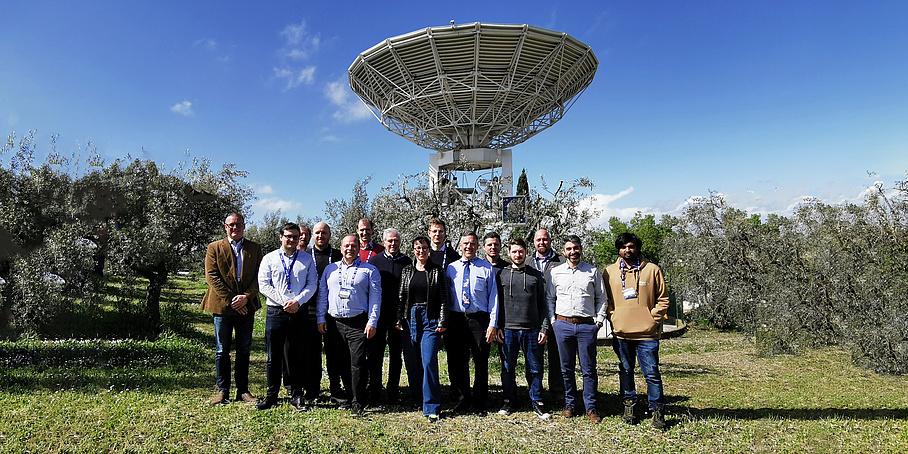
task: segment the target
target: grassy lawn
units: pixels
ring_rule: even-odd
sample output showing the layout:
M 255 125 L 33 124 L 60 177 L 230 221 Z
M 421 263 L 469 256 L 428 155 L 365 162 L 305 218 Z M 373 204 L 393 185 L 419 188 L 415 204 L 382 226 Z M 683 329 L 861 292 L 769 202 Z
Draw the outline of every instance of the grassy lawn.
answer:
M 239 403 L 211 408 L 206 401 L 214 391 L 213 348 L 210 318 L 195 307 L 205 287 L 178 279 L 165 300 L 165 318 L 176 328 L 155 342 L 143 340 L 73 340 L 0 342 L 0 451 L 7 452 L 474 452 L 908 452 L 908 397 L 905 377 L 881 376 L 853 367 L 846 352 L 835 349 L 817 350 L 803 356 L 757 357 L 753 346 L 736 334 L 694 328 L 683 337 L 662 341 L 661 362 L 669 408 L 669 428 L 665 433 L 651 430 L 647 421 L 634 427 L 620 424 L 616 357 L 609 347 L 599 348 L 600 397 L 603 423 L 594 427 L 585 418 L 538 420 L 525 408 L 510 416 L 463 416 L 443 418 L 438 424 L 428 424 L 418 412 L 399 407 L 354 418 L 344 411 L 323 407 L 297 414 L 287 404 L 262 413 Z M 253 394 L 262 395 L 264 390 L 264 323 L 257 321 L 251 375 Z M 500 404 L 497 356 L 493 360 L 491 409 Z M 637 387 L 645 388 L 641 375 Z

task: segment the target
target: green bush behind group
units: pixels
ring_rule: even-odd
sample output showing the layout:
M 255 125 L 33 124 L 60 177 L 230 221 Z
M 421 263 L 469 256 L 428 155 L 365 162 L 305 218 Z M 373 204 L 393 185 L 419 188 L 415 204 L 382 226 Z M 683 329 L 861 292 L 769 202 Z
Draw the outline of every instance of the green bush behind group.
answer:
M 503 238 L 528 237 L 539 227 L 552 231 L 557 249 L 559 234 L 577 234 L 583 239 L 585 260 L 602 267 L 615 260 L 614 236 L 629 230 L 644 240 L 643 253 L 663 269 L 675 304 L 689 306 L 688 322 L 739 331 L 752 338 L 761 354 L 800 353 L 813 348 L 837 346 L 847 349 L 856 365 L 881 373 L 904 374 L 908 371 L 908 195 L 908 180 L 876 184 L 859 203 L 830 204 L 807 198 L 788 215 L 751 213 L 729 206 L 719 193 L 689 200 L 680 216 L 638 214 L 626 222 L 613 217 L 601 228 L 589 224 L 596 214 L 582 202 L 594 185 L 583 177 L 551 187 L 540 177 L 539 190 L 528 187 L 525 171 L 520 178 L 517 194 L 525 197 L 520 224 L 503 220 L 498 190 L 466 196 L 450 187 L 431 188 L 426 174 L 404 175 L 382 187 L 373 198 L 367 192 L 370 176 L 356 182 L 350 199 L 327 200 L 324 218 L 297 216 L 299 222 L 327 221 L 338 235 L 354 231 L 357 219 L 371 217 L 378 236 L 385 226 L 399 229 L 404 239 L 425 233 L 427 220 L 437 216 L 447 220 L 452 236 L 469 231 L 498 231 Z M 60 155 L 54 144 L 44 160 L 37 159 L 36 132 L 18 138 L 13 132 L 0 150 L 0 332 L 7 340 L 64 337 L 88 315 L 104 318 L 104 311 L 91 309 L 111 304 L 124 306 L 130 298 L 144 299 L 143 312 L 131 315 L 130 323 L 94 323 L 97 338 L 158 339 L 181 322 L 167 323 L 167 310 L 161 308 L 161 290 L 180 271 L 200 273 L 206 244 L 223 236 L 222 220 L 229 212 L 249 213 L 254 191 L 243 181 L 247 174 L 230 163 L 214 169 L 209 159 L 193 159 L 172 169 L 148 160 L 127 157 L 108 163 L 89 147 L 88 157 Z M 246 231 L 268 251 L 277 247 L 277 226 L 287 219 L 279 212 L 270 212 Z

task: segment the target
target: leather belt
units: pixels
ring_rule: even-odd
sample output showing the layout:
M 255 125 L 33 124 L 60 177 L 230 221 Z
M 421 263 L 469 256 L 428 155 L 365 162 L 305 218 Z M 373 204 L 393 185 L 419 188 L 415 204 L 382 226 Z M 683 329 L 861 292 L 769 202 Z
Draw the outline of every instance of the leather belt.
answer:
M 595 321 L 593 317 L 567 317 L 560 315 L 555 314 L 556 319 L 576 324 L 595 324 Z

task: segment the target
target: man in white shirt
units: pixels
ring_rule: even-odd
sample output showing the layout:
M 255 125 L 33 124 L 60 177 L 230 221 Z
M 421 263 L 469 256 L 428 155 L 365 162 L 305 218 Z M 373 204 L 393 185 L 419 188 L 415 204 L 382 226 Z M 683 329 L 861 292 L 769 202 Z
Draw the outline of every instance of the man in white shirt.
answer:
M 280 227 L 280 237 L 281 247 L 265 256 L 259 268 L 258 278 L 260 291 L 267 299 L 266 327 L 265 332 L 268 357 L 266 365 L 267 391 L 265 399 L 256 406 L 260 410 L 266 410 L 276 405 L 280 387 L 285 357 L 285 346 L 288 350 L 286 357 L 290 362 L 287 367 L 289 374 L 291 394 L 291 403 L 299 412 L 308 409 L 304 401 L 303 386 L 305 382 L 303 375 L 303 365 L 300 360 L 304 342 L 303 335 L 307 312 L 299 308 L 307 302 L 317 288 L 317 273 L 315 264 L 310 255 L 297 249 L 301 234 L 300 227 L 294 223 L 287 223 Z
M 565 240 L 563 253 L 567 260 L 563 263 L 548 270 L 546 277 L 546 297 L 549 308 L 549 314 L 554 314 L 552 322 L 561 361 L 561 371 L 564 385 L 565 407 L 561 417 L 573 417 L 578 411 L 575 372 L 576 361 L 579 356 L 583 381 L 582 400 L 591 423 L 601 423 L 601 418 L 596 407 L 596 396 L 598 385 L 598 378 L 596 370 L 597 338 L 598 331 L 606 319 L 607 312 L 607 296 L 602 275 L 596 267 L 581 261 L 582 246 L 580 238 L 571 234 Z

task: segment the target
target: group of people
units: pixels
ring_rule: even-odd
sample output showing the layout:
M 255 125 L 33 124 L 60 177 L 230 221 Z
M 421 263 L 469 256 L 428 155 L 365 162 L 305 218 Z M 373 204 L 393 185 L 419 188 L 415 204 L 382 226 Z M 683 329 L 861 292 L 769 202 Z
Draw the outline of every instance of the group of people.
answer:
M 402 367 L 406 365 L 411 400 L 431 423 L 438 420 L 443 400 L 437 353 L 445 346 L 453 413 L 485 413 L 489 402 L 489 363 L 492 343 L 497 343 L 501 361 L 502 404 L 497 413 L 507 415 L 517 408 L 516 373 L 519 355 L 523 352 L 530 407 L 538 418 L 550 419 L 543 397 L 544 364 L 548 362 L 549 393 L 556 400 L 564 399 L 563 418 L 584 414 L 594 423 L 602 422 L 597 406 L 598 377 L 596 363 L 598 331 L 607 322 L 611 323 L 624 408 L 623 421 L 632 425 L 637 421 L 634 370 L 638 360 L 647 384 L 648 405 L 654 428 L 665 429 L 664 401 L 658 355 L 663 318 L 669 307 L 662 270 L 641 256 L 641 240 L 628 232 L 615 239 L 620 258 L 603 271 L 581 260 L 582 246 L 579 236 L 564 236 L 562 256 L 552 250 L 552 238 L 546 230 L 536 231 L 530 248 L 522 238 L 512 238 L 505 247 L 509 262 L 501 258 L 502 240 L 494 231 L 480 238 L 472 231 L 461 236 L 455 250 L 448 242 L 445 222 L 438 218 L 430 220 L 426 235 L 412 239 L 412 258 L 401 252 L 401 233 L 391 227 L 382 232 L 382 244 L 374 244 L 372 221 L 360 219 L 356 233 L 342 237 L 340 250 L 330 248 L 331 229 L 322 221 L 311 228 L 290 222 L 279 227 L 280 248 L 265 255 L 257 243 L 244 238 L 245 222 L 236 212 L 225 219 L 226 238 L 209 244 L 204 265 L 208 287 L 201 308 L 213 314 L 216 345 L 215 358 L 217 393 L 211 400 L 212 405 L 230 402 L 231 377 L 230 350 L 235 347 L 235 399 L 265 410 L 277 406 L 282 382 L 294 408 L 303 411 L 314 405 L 321 393 L 323 344 L 331 401 L 360 414 L 366 406 L 380 406 L 384 387 L 388 404 L 397 404 Z M 254 314 L 262 305 L 261 294 L 266 304 L 266 396 L 258 400 L 250 393 L 248 375 Z M 579 358 L 583 392 L 578 392 L 575 369 Z M 382 382 L 386 348 L 389 359 L 386 387 Z M 486 261 L 476 256 L 480 246 L 485 250 Z

